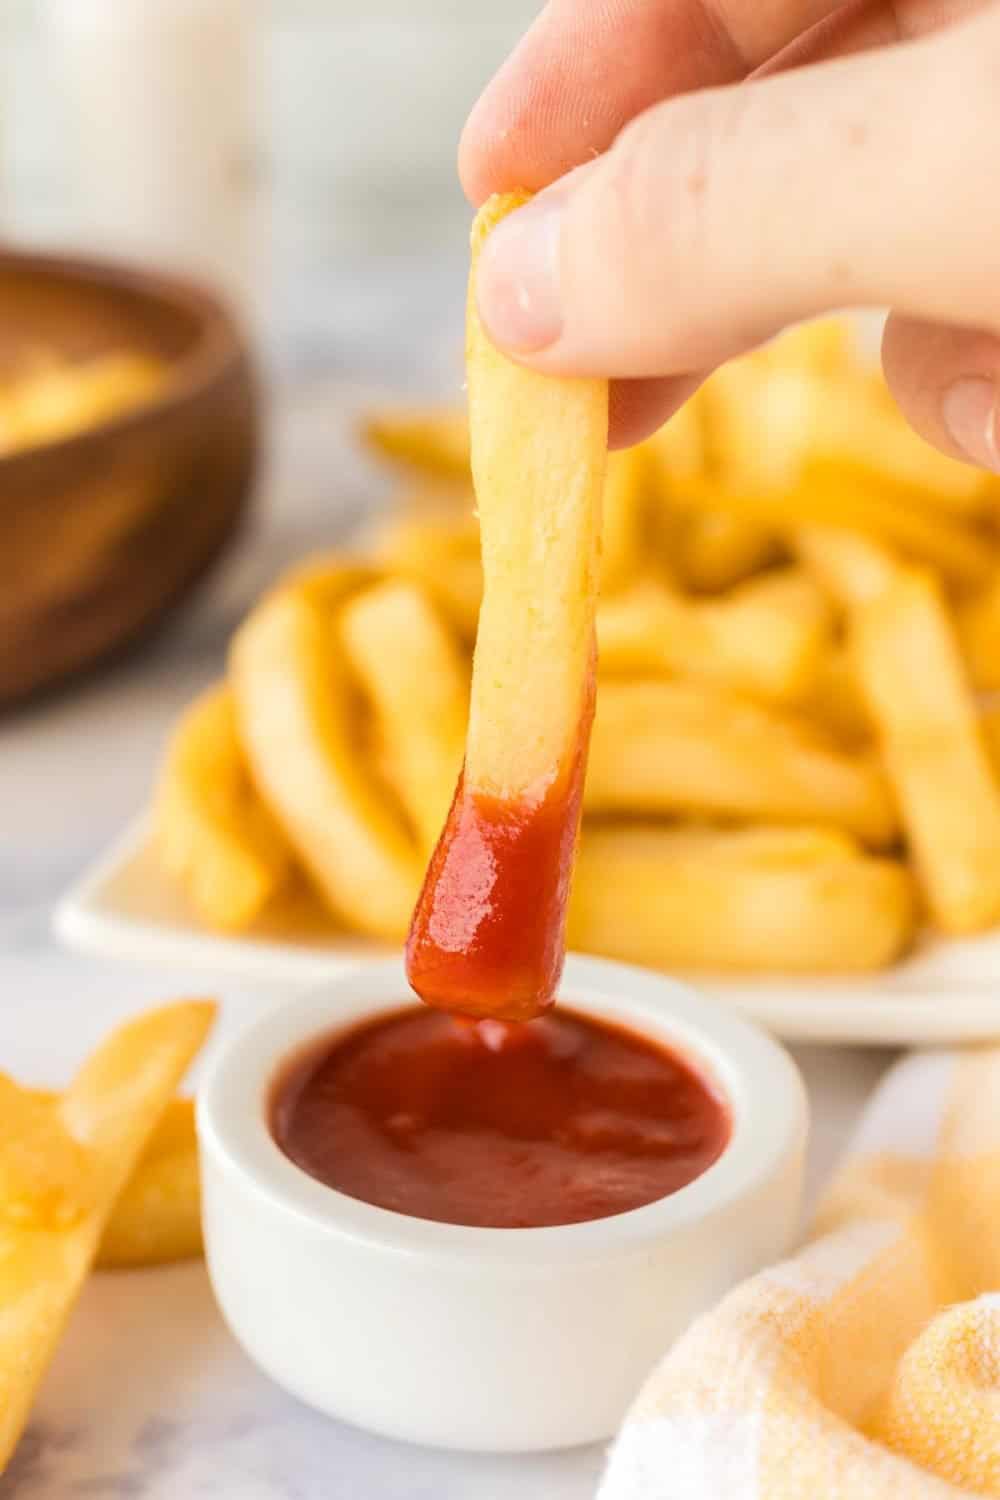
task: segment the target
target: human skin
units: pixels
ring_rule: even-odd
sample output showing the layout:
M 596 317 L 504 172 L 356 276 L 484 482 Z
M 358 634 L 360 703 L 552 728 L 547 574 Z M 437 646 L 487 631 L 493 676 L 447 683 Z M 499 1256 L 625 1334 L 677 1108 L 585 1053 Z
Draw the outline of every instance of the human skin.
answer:
M 617 446 L 636 441 L 664 421 L 711 368 L 796 320 L 846 306 L 890 306 L 882 353 L 888 383 L 915 429 L 945 452 L 1000 472 L 996 387 L 1000 372 L 1000 278 L 995 273 L 1000 211 L 993 124 L 1000 95 L 1000 5 L 973 0 L 874 0 L 843 6 L 832 0 L 552 0 L 479 100 L 462 135 L 459 172 L 471 201 L 522 185 L 538 195 L 492 234 L 479 277 L 479 312 L 493 340 L 514 357 L 542 371 L 613 376 L 612 437 Z

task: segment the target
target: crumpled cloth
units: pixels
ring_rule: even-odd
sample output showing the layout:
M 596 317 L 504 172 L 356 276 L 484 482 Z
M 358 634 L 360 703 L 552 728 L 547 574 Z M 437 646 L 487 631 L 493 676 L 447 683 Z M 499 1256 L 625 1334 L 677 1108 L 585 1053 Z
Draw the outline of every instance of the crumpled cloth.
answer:
M 868 1108 L 851 1151 L 822 1204 L 810 1238 L 795 1257 L 752 1278 L 692 1326 L 649 1377 L 612 1448 L 598 1500 L 949 1500 L 968 1494 L 1000 1496 L 1000 1048 L 913 1054 L 891 1069 Z

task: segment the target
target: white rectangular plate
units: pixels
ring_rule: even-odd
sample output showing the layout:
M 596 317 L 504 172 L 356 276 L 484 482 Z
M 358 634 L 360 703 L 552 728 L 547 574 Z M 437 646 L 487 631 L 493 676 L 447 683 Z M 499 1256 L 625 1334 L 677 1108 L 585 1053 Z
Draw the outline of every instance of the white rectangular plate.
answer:
M 694 985 L 727 1002 L 787 1040 L 898 1045 L 969 1042 L 1000 1038 L 1000 932 L 972 940 L 930 940 L 909 959 L 888 972 L 856 979 L 741 980 L 692 975 Z M 57 934 L 70 946 L 112 957 L 181 964 L 288 988 L 309 986 L 385 948 L 350 935 L 297 938 L 262 935 L 229 937 L 204 930 L 171 881 L 161 872 L 150 844 L 146 818 L 131 825 L 112 849 L 89 869 L 57 905 L 54 921 Z

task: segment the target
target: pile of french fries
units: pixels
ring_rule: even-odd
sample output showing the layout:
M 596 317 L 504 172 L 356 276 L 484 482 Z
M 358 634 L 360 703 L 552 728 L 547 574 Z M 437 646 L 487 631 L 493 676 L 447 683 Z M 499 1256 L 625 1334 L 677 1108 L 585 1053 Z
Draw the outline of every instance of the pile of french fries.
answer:
M 610 458 L 604 494 L 597 706 L 568 929 L 572 947 L 666 969 L 737 974 L 847 974 L 882 969 L 906 955 L 920 933 L 969 934 L 1000 923 L 1000 723 L 988 695 L 1000 686 L 1000 488 L 993 478 L 936 453 L 912 433 L 840 320 L 806 325 L 720 371 L 653 439 Z M 399 504 L 362 553 L 313 559 L 276 584 L 235 635 L 226 680 L 192 705 L 175 731 L 157 783 L 154 834 L 161 861 L 207 927 L 231 933 L 345 931 L 401 942 L 462 766 L 482 579 L 465 415 L 451 410 L 381 410 L 364 422 L 363 440 L 401 475 Z

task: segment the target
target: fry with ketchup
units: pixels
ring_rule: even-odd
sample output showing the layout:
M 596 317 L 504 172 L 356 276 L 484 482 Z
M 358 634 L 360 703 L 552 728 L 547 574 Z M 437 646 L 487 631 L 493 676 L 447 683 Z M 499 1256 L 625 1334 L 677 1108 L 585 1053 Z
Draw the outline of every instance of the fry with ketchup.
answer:
M 556 379 L 521 367 L 496 350 L 482 329 L 476 308 L 475 281 L 478 252 L 494 225 L 526 199 L 510 193 L 489 199 L 474 221 L 467 321 L 467 367 L 472 468 L 481 525 L 484 593 L 474 660 L 465 765 L 448 819 L 429 866 L 406 946 L 409 982 L 428 1005 L 466 1015 L 524 1022 L 543 1013 L 554 1001 L 564 958 L 566 913 L 593 709 L 600 522 L 607 446 L 608 383 L 597 379 Z

